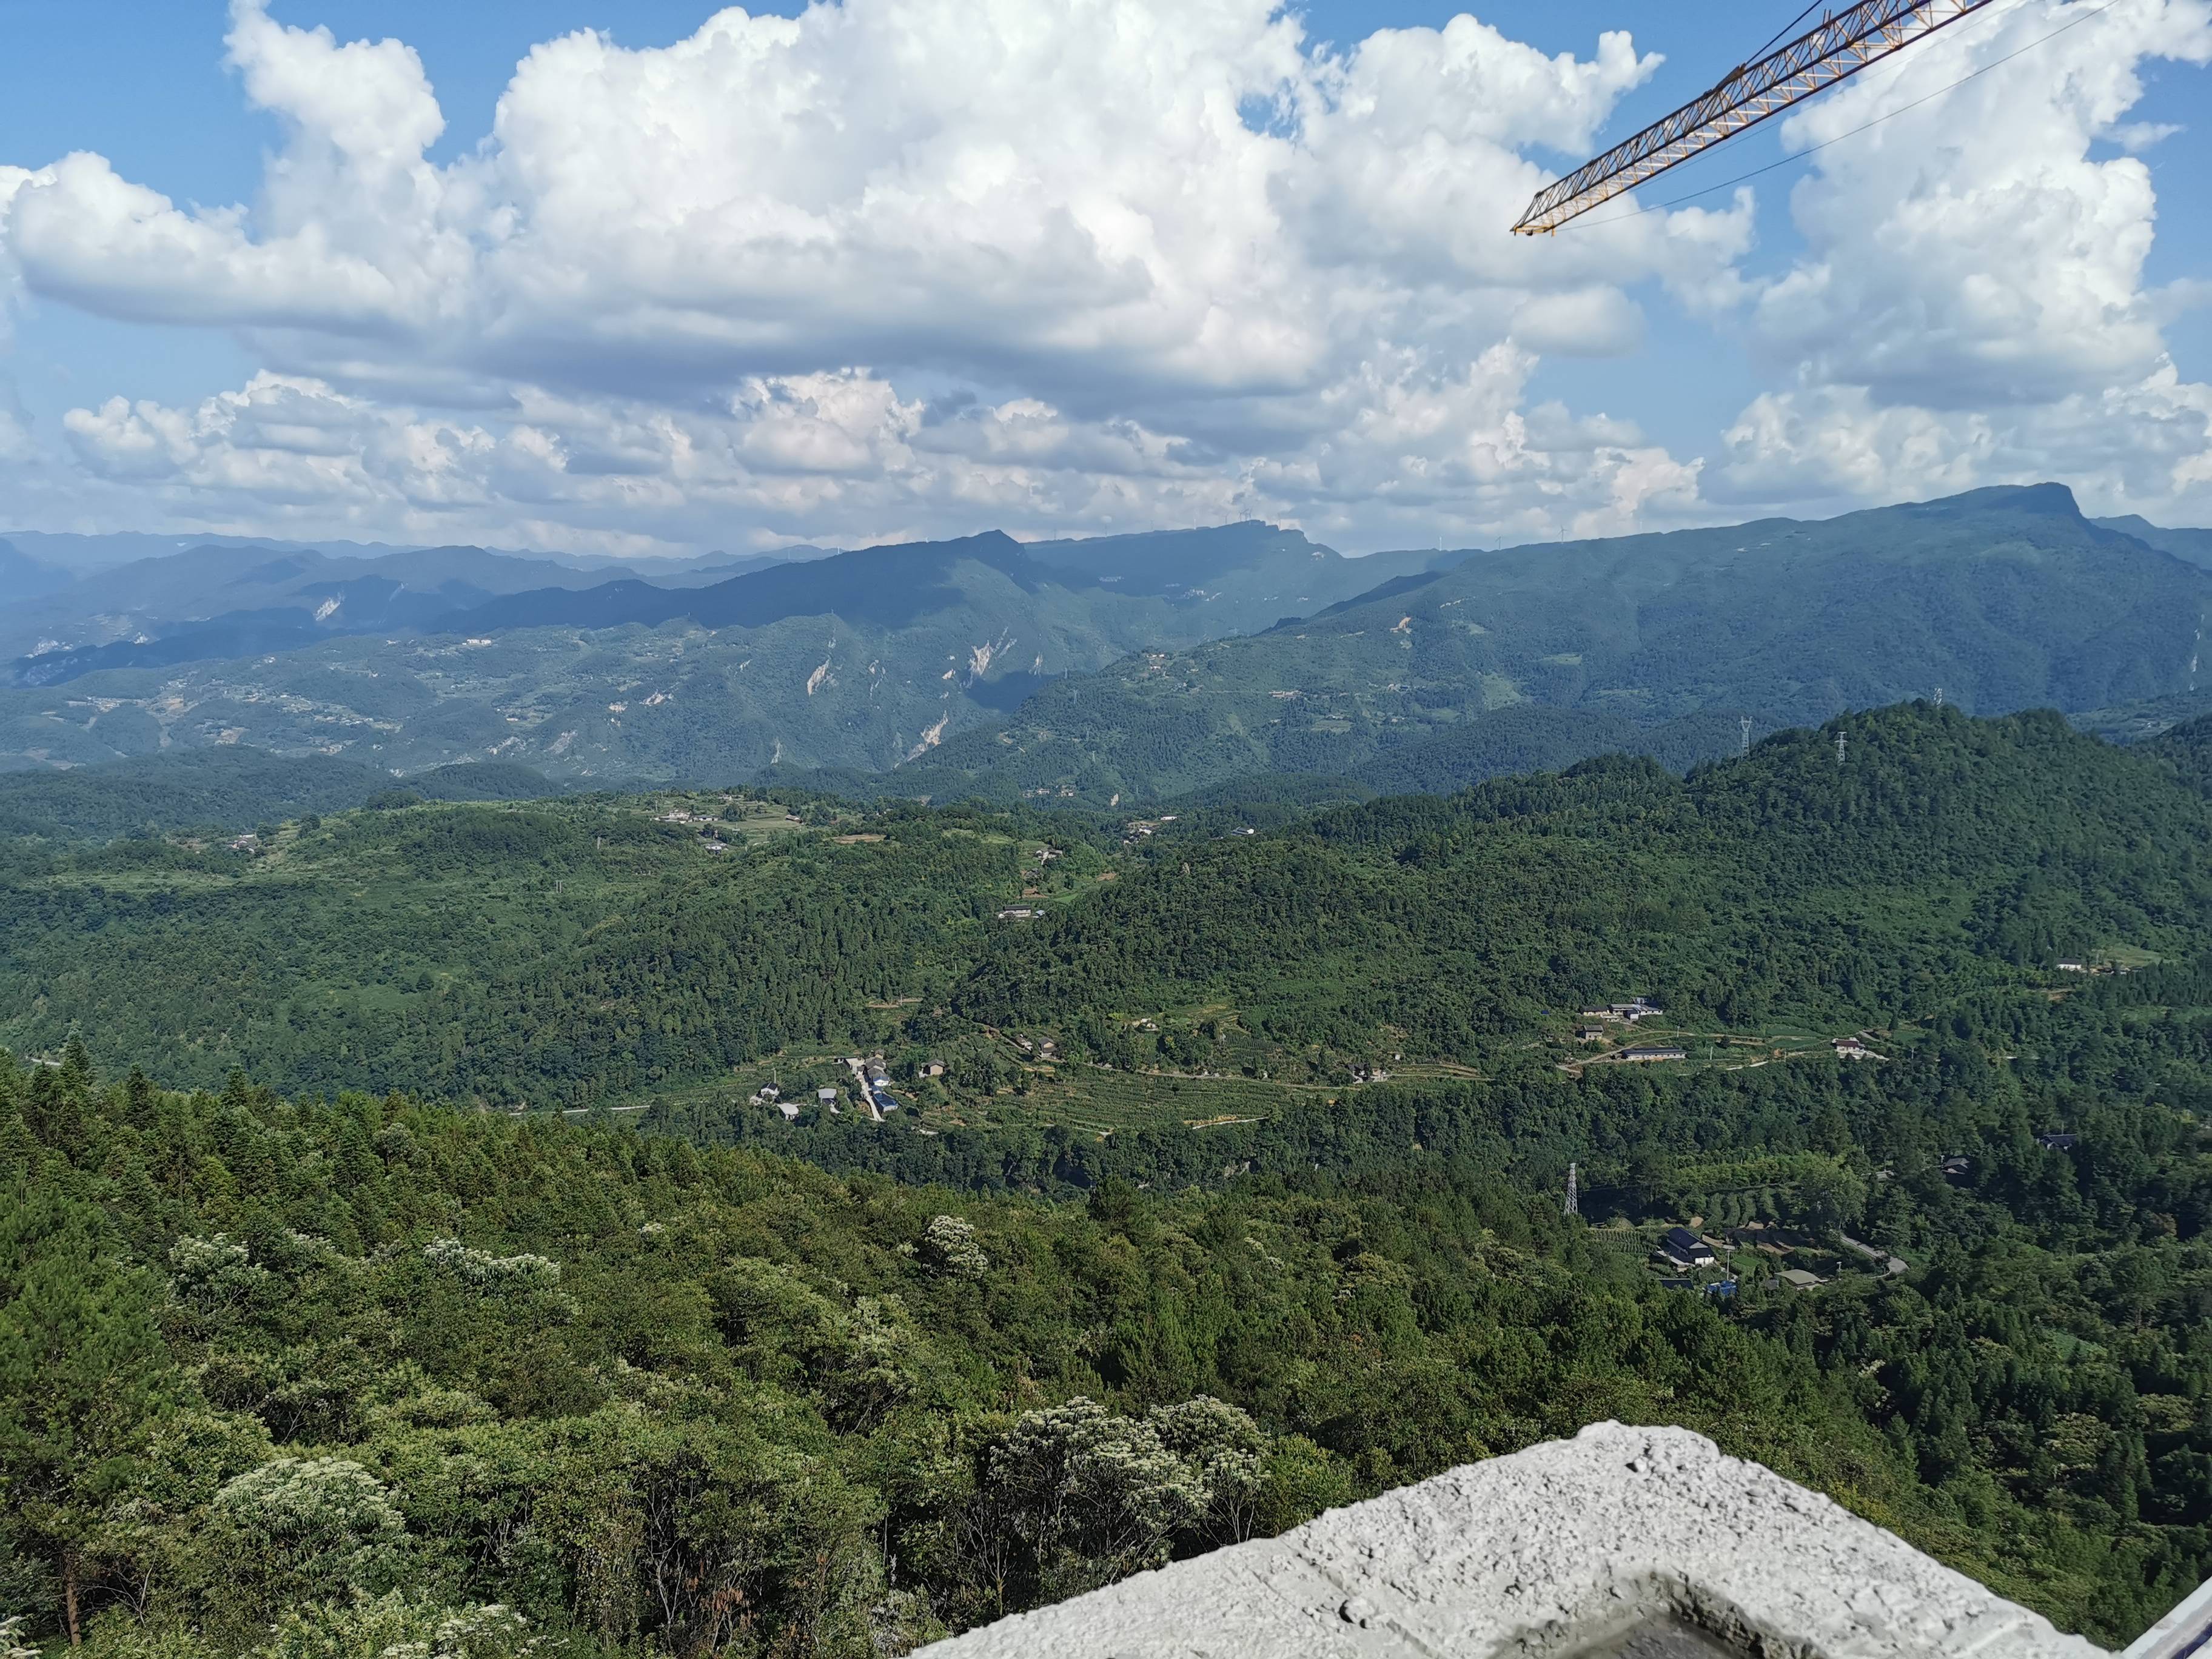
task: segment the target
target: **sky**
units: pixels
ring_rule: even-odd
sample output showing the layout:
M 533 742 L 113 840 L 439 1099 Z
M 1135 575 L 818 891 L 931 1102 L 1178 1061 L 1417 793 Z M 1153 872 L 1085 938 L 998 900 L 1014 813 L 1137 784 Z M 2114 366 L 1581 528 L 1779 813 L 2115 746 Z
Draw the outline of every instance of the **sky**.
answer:
M 1502 0 L 1470 10 L 1418 0 L 857 0 L 721 10 L 668 0 L 0 0 L 0 529 L 234 533 L 633 554 L 884 543 L 1002 528 L 1024 538 L 1267 519 L 1344 550 L 1491 544 L 1835 511 L 1997 483 L 2061 480 L 2090 512 L 2212 525 L 2212 0 L 2002 0 L 1548 239 L 1505 234 L 1534 189 L 1702 91 L 1798 15 L 1787 0 Z

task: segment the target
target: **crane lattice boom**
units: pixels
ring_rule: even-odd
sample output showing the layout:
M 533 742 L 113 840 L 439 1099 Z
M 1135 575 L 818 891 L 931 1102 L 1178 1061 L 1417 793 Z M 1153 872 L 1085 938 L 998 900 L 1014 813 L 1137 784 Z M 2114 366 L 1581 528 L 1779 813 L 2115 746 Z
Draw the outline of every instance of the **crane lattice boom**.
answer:
M 1574 218 L 1798 101 L 1990 3 L 1994 0 L 1860 0 L 1754 64 L 1740 67 L 1714 88 L 1539 192 L 1512 230 L 1523 235 L 1553 231 Z

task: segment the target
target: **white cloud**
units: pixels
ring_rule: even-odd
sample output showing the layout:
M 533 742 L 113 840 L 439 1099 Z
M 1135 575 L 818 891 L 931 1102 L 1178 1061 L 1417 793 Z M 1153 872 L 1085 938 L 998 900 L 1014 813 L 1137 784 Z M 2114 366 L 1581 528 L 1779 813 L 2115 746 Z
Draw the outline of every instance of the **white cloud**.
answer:
M 447 166 L 425 159 L 445 120 L 416 55 L 397 41 L 343 43 L 234 0 L 228 52 L 250 101 L 280 116 L 287 137 L 251 207 L 182 207 L 86 153 L 0 179 L 0 246 L 33 292 L 111 317 L 237 330 L 270 372 L 191 410 L 118 398 L 70 415 L 66 437 L 87 469 L 165 491 L 175 509 L 247 513 L 257 492 L 398 526 L 443 512 L 497 536 L 501 511 L 532 507 L 592 536 L 629 512 L 635 532 L 676 540 L 969 528 L 996 513 L 1019 529 L 1175 521 L 1231 511 L 1312 517 L 1358 543 L 1510 510 L 1534 521 L 1621 499 L 1622 468 L 1589 445 L 1547 453 L 1521 441 L 1513 410 L 1536 350 L 1632 350 L 1643 321 L 1623 285 L 1653 277 L 1704 303 L 1729 294 L 1750 212 L 1660 216 L 1540 251 L 1502 231 L 1546 173 L 1524 149 L 1577 149 L 1657 62 L 1609 33 L 1590 58 L 1548 57 L 1475 21 L 1376 33 L 1343 54 L 1316 49 L 1274 0 L 843 0 L 787 20 L 726 10 L 671 47 L 631 51 L 587 30 L 541 44 L 517 67 L 483 146 Z
M 2137 122 L 2121 124 L 2112 128 L 2106 137 L 2130 154 L 2139 154 L 2185 131 L 2179 124 Z
M 2101 509 L 2186 514 L 2212 507 L 2198 488 L 2212 445 L 2212 391 L 2181 382 L 2167 355 L 2161 326 L 2194 293 L 2145 285 L 2157 207 L 2148 168 L 2131 155 L 2092 160 L 2099 139 L 2136 149 L 2145 130 L 2121 119 L 2140 100 L 2146 60 L 2212 61 L 2212 9 L 2201 0 L 2130 0 L 2093 15 L 2083 1 L 2021 0 L 1978 23 L 1962 24 L 1790 118 L 1786 137 L 1800 146 L 1834 141 L 1791 194 L 1807 252 L 1757 297 L 1753 337 L 1787 386 L 1755 400 L 1725 437 L 1724 497 L 1772 501 L 1835 493 L 1878 500 L 1998 482 L 2063 478 Z M 1984 65 L 1987 72 L 1926 103 L 1915 103 Z
M 1734 501 L 1890 497 L 2020 475 L 2075 477 L 2148 508 L 2208 489 L 2203 393 L 2172 373 L 2161 330 L 2196 289 L 2143 283 L 2156 203 L 2138 150 L 2163 135 L 2129 117 L 2145 59 L 2212 56 L 2206 0 L 2135 0 L 1917 109 L 1903 106 L 2079 13 L 2055 0 L 2018 0 L 1808 106 L 1788 131 L 1811 144 L 1897 109 L 1897 118 L 1822 152 L 1791 199 L 1806 250 L 1778 278 L 1752 281 L 1753 199 L 1624 217 L 1537 242 L 1502 234 L 1553 161 L 1580 155 L 1656 61 L 1614 33 L 1583 58 L 1546 55 L 1469 16 L 1323 51 L 1269 0 L 841 0 L 787 19 L 726 10 L 669 47 L 632 51 L 587 30 L 538 45 L 515 70 L 483 143 L 450 164 L 427 159 L 446 119 L 417 56 L 398 41 L 348 43 L 234 0 L 227 50 L 249 101 L 278 116 L 285 137 L 250 205 L 181 206 L 88 153 L 0 173 L 0 319 L 15 288 L 103 315 L 234 331 L 265 372 L 188 407 L 118 394 L 62 423 L 70 461 L 35 471 L 38 495 L 202 524 L 603 547 L 894 538 L 1004 526 L 1038 533 L 1267 515 L 1352 546 L 1653 527 L 1724 514 Z M 1601 412 L 1531 401 L 1540 356 L 1634 354 L 1655 284 L 1690 315 L 1749 333 L 1772 389 L 1742 412 L 1710 467 Z

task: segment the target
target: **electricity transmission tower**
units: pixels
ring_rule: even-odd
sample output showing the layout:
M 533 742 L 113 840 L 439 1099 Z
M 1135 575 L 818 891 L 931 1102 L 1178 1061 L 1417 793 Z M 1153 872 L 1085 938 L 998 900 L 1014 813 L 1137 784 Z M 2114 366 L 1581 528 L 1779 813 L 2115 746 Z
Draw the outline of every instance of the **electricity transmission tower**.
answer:
M 1747 64 L 1740 66 L 1711 90 L 1538 192 L 1512 231 L 1524 235 L 1553 232 L 1570 221 L 1933 33 L 1980 10 L 1993 0 L 1861 0 L 1824 19 L 1818 26 Z
M 1837 763 L 1839 768 L 1844 763 L 1846 739 L 1844 734 L 1838 732 L 1836 740 L 1836 747 Z
M 1751 736 L 1753 723 L 1750 718 L 1747 715 L 1740 718 L 1740 725 L 1741 742 L 1741 753 L 1747 757 L 1751 744 Z
M 1577 1164 L 1571 1163 L 1567 1175 L 1563 1215 L 1569 1218 L 1578 1218 Z

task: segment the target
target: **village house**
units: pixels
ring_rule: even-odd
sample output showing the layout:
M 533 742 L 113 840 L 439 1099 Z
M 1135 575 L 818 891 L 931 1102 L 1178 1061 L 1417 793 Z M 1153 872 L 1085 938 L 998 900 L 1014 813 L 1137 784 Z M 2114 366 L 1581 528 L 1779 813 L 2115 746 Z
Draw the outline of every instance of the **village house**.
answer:
M 1728 1230 L 1724 1237 L 1732 1248 L 1755 1249 L 1777 1257 L 1787 1256 L 1792 1246 L 1779 1231 L 1760 1223 L 1744 1227 Z
M 1618 1057 L 1624 1061 L 1640 1063 L 1679 1060 L 1686 1059 L 1686 1051 L 1679 1046 L 1668 1045 L 1642 1045 L 1621 1050 Z
M 1657 1246 L 1658 1253 L 1679 1267 L 1692 1267 L 1714 1266 L 1717 1259 L 1713 1249 L 1700 1237 L 1685 1227 L 1676 1226 L 1669 1229 L 1662 1237 Z

